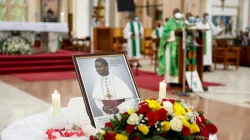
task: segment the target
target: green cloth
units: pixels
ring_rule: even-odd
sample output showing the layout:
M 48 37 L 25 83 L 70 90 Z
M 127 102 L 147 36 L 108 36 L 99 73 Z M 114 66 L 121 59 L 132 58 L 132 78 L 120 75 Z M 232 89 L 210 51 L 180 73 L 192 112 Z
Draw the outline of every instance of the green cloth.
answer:
M 160 76 L 164 75 L 166 71 L 166 57 L 165 50 L 166 52 L 166 47 L 169 47 L 170 51 L 170 65 L 169 63 L 170 71 L 170 75 L 174 76 L 178 76 L 178 53 L 179 39 L 181 38 L 176 36 L 176 37 L 175 41 L 171 42 L 167 42 L 167 41 L 170 36 L 171 31 L 175 31 L 177 30 L 185 27 L 185 23 L 184 25 L 183 21 L 177 22 L 174 18 L 170 18 L 164 27 L 164 28 L 160 42 L 160 44 L 158 52 L 158 60 L 159 64 L 158 71 L 157 71 Z
M 136 52 L 136 37 L 135 37 L 133 38 L 132 39 L 132 56 L 136 56 L 137 55 Z M 132 33 L 135 34 L 135 31 L 133 21 L 130 21 L 130 28 Z M 140 51 L 141 54 L 142 52 L 141 39 L 139 39 L 139 43 L 140 47 L 139 45 Z M 139 22 L 137 22 L 139 33 L 141 29 L 141 26 Z
M 159 37 L 160 37 L 159 32 L 159 31 L 156 27 L 155 32 L 156 36 Z

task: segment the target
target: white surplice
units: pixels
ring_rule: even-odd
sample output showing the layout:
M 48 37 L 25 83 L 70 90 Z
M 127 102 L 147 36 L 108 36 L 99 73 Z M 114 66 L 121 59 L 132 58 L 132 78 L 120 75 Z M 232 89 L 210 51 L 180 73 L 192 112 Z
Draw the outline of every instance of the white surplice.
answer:
M 143 38 L 144 29 L 141 23 L 137 21 L 131 21 L 127 23 L 123 31 L 124 33 L 124 38 L 127 39 L 127 56 L 129 59 L 132 58 L 140 59 L 142 58 L 142 54 L 141 54 L 140 50 L 142 46 L 140 45 L 142 45 L 141 38 L 142 36 Z M 133 22 L 135 38 L 136 42 L 136 56 L 133 56 L 132 51 L 133 47 L 132 44 L 132 40 L 131 35 L 132 37 L 132 32 L 130 24 L 130 22 Z M 140 31 L 139 28 L 138 23 L 139 25 L 140 23 Z M 140 35 L 141 33 L 141 36 Z
M 158 27 L 157 26 L 155 30 L 153 30 L 151 37 L 154 39 L 158 37 L 156 34 L 156 30 L 158 30 L 160 39 L 162 36 L 163 31 L 164 27 L 162 26 Z
M 110 75 L 106 76 L 103 76 L 96 81 L 95 84 L 93 93 L 92 97 L 94 100 L 98 108 L 105 114 L 105 113 L 102 109 L 102 108 L 104 105 L 102 101 L 103 100 L 110 100 L 123 99 L 128 100 L 133 99 L 133 94 L 127 85 L 119 78 L 113 75 L 108 74 Z M 118 108 L 120 112 L 127 111 L 128 107 L 124 107 L 123 103 L 119 105 Z M 107 96 L 108 94 L 108 93 L 112 96 Z

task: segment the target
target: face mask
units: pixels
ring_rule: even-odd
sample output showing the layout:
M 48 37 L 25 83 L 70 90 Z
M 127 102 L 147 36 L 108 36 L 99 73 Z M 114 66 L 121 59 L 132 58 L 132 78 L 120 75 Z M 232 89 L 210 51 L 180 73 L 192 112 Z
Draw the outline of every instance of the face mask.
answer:
M 206 21 L 209 21 L 209 16 L 207 16 L 205 17 Z
M 195 21 L 196 22 L 200 22 L 200 18 L 196 18 Z
M 182 15 L 179 11 L 178 13 L 175 13 L 175 18 L 179 20 L 180 18 L 181 20 Z
M 138 17 L 134 17 L 134 20 L 137 21 L 139 20 Z
M 195 20 L 196 19 L 192 16 L 188 18 L 189 23 L 192 24 L 193 24 Z
M 247 27 L 245 32 L 249 32 L 249 27 L 248 29 Z

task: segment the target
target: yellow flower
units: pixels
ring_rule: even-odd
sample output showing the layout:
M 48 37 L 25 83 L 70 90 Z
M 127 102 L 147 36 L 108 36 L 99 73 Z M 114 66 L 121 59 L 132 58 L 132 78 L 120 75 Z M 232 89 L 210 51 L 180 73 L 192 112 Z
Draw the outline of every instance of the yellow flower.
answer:
M 145 124 L 140 124 L 138 127 L 139 131 L 140 131 L 145 135 L 147 135 L 149 131 L 149 130 L 148 126 L 144 125 Z
M 100 139 L 102 139 L 102 138 L 106 133 L 106 132 L 102 130 L 100 133 L 101 135 L 100 134 Z
M 186 109 L 189 110 L 187 111 L 192 113 L 193 112 L 191 108 Z
M 128 136 L 121 134 L 116 134 L 115 139 L 118 140 L 128 140 Z
M 175 102 L 173 107 L 175 115 L 176 116 L 178 116 L 183 115 L 183 117 L 186 113 L 186 112 L 183 106 L 176 102 Z
M 185 126 L 189 128 L 190 128 L 190 124 L 183 116 L 182 120 L 181 118 L 183 126 Z
M 136 111 L 132 108 L 131 107 L 128 111 L 129 116 L 130 115 Z
M 200 132 L 199 126 L 196 124 L 191 124 L 190 126 L 190 130 L 191 134 L 198 132 Z
M 164 131 L 168 131 L 170 128 L 170 123 L 166 121 L 164 121 L 162 122 L 163 130 Z
M 146 101 L 151 109 L 154 111 L 156 111 L 162 108 L 161 104 L 155 100 L 146 100 Z

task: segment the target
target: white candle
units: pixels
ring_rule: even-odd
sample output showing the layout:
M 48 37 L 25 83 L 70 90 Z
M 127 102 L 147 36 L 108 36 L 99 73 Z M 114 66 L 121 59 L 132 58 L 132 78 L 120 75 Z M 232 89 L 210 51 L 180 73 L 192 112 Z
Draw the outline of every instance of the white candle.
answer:
M 53 117 L 60 117 L 61 115 L 61 105 L 60 96 L 60 92 L 59 94 L 57 90 L 55 90 L 53 94 L 52 92 L 52 98 L 53 112 Z
M 159 94 L 159 99 L 165 98 L 166 96 L 166 89 L 167 85 L 164 79 L 161 83 L 160 81 Z

